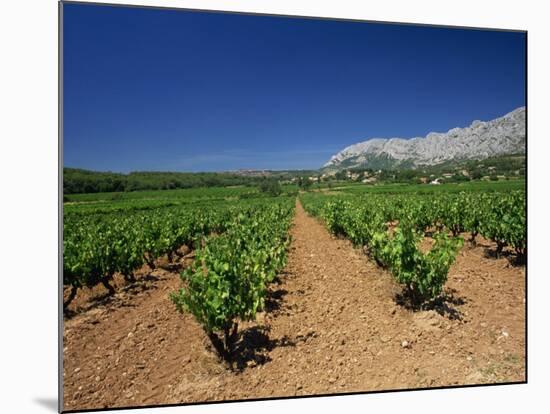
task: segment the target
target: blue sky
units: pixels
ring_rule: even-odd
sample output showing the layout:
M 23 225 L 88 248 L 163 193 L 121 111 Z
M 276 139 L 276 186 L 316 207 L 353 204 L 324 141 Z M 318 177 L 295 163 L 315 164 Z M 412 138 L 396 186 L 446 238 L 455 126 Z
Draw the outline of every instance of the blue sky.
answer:
M 375 137 L 398 137 L 409 138 L 497 117 L 525 104 L 525 35 L 521 33 L 424 27 L 322 20 L 73 4 L 64 4 L 64 166 L 106 171 L 219 171 L 243 168 L 262 169 L 312 169 L 321 167 L 334 153 L 348 145 Z

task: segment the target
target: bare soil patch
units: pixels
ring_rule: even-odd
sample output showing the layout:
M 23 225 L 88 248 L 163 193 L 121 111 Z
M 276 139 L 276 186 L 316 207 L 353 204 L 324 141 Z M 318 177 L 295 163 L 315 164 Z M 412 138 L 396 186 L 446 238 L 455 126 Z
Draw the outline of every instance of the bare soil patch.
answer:
M 157 270 L 152 273 L 151 287 L 136 294 L 117 293 L 118 300 L 93 308 L 65 321 L 64 342 L 65 409 L 80 409 L 335 393 L 501 382 L 525 381 L 525 267 L 511 265 L 509 260 L 486 257 L 491 244 L 481 240 L 473 249 L 466 243 L 450 272 L 443 299 L 427 310 L 413 311 L 399 304 L 400 288 L 386 271 L 381 269 L 347 241 L 330 236 L 322 224 L 307 215 L 298 202 L 292 233 L 293 238 L 287 269 L 270 288 L 266 312 L 259 315 L 257 321 L 243 325 L 239 344 L 241 355 L 236 372 L 229 371 L 207 347 L 208 339 L 191 315 L 178 315 L 167 294 L 182 285 L 176 272 Z
M 156 289 L 157 285 L 155 282 L 159 281 L 159 275 L 156 271 L 152 271 L 148 265 L 144 265 L 134 273 L 135 282 L 126 281 L 122 274 L 115 274 L 109 283 L 117 293 L 116 295 L 110 295 L 107 289 L 101 283 L 91 288 L 85 287 L 78 288 L 75 298 L 71 300 L 64 313 L 64 318 L 69 319 L 77 315 L 101 306 L 114 305 L 129 296 L 137 295 L 146 290 L 151 289 Z M 155 266 L 162 276 L 164 270 L 177 276 L 179 271 L 194 259 L 194 253 L 187 246 L 183 246 L 178 250 L 183 253 L 180 258 L 174 257 L 174 262 L 170 262 L 166 255 L 155 260 Z M 63 294 L 65 303 L 70 295 L 72 287 L 64 286 Z

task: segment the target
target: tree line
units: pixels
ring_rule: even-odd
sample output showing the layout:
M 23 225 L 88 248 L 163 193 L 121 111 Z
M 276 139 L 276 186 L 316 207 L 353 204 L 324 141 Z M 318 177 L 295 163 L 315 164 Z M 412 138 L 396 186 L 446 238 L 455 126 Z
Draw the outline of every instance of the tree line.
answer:
M 244 185 L 257 185 L 262 181 L 262 177 L 253 177 L 241 175 L 234 173 L 217 173 L 213 172 L 197 173 L 163 172 L 132 172 L 127 174 L 108 172 L 97 172 L 80 169 L 64 168 L 63 179 L 63 188 L 64 194 L 111 192 L 121 192 L 143 190 L 154 190 L 177 189 L 204 187 Z

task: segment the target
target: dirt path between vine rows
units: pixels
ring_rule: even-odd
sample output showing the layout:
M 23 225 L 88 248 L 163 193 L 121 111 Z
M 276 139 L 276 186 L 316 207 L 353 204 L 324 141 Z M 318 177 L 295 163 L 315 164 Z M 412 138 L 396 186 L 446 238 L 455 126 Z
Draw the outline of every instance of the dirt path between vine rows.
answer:
M 117 300 L 65 320 L 64 347 L 65 410 L 79 409 L 321 394 L 502 382 L 525 381 L 525 268 L 513 266 L 507 260 L 486 257 L 486 249 L 493 246 L 482 239 L 476 248 L 464 247 L 450 271 L 445 300 L 432 310 L 412 311 L 397 303 L 396 295 L 401 291 L 387 272 L 379 268 L 347 241 L 332 237 L 316 219 L 309 217 L 297 202 L 287 269 L 270 289 L 267 311 L 259 315 L 257 321 L 243 325 L 236 371 L 230 371 L 206 348 L 207 340 L 202 330 L 190 315 L 179 315 L 166 295 L 181 284 L 176 273 L 160 270 L 153 272 L 154 279 L 135 292 L 117 294 Z

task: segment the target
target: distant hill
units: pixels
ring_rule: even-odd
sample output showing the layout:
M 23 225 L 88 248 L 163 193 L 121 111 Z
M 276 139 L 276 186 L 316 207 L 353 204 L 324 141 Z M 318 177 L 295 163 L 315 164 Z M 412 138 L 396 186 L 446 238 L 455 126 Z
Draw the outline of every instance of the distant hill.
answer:
M 325 171 L 355 168 L 388 169 L 408 169 L 424 166 L 436 165 L 450 161 L 481 159 L 508 154 L 524 154 L 526 146 L 526 114 L 525 107 L 521 107 L 499 118 L 486 122 L 475 120 L 469 127 L 461 128 L 454 128 L 445 133 L 430 132 L 426 137 L 418 137 L 409 139 L 395 138 L 388 139 L 374 138 L 348 146 L 333 156 L 323 167 Z

